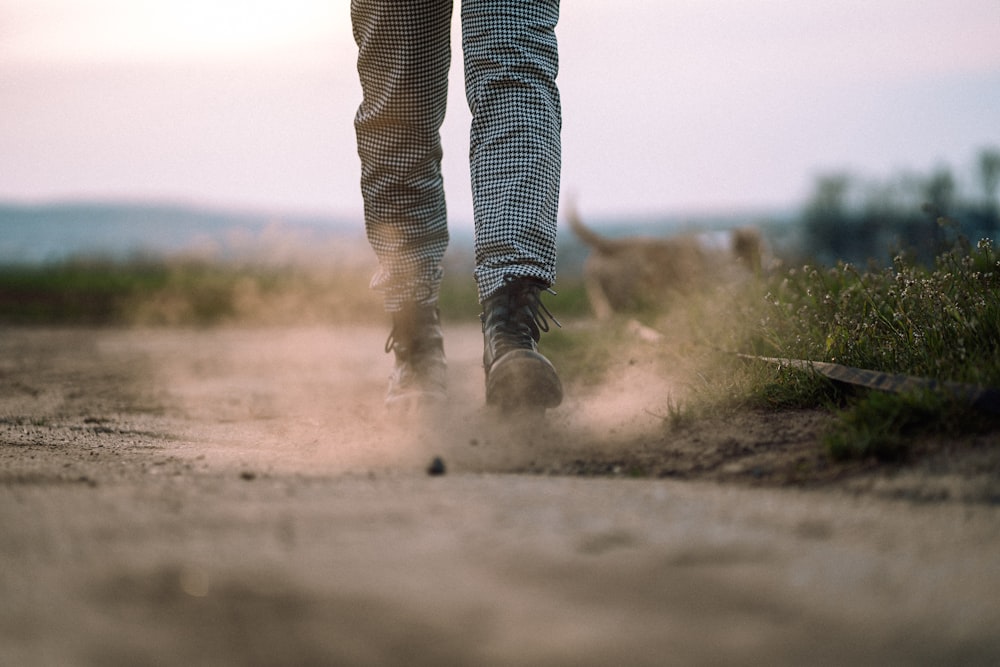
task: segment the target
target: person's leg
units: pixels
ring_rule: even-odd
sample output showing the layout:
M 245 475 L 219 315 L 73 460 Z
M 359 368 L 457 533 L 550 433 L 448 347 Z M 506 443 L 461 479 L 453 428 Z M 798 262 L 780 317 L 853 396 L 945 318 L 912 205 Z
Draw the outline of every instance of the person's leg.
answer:
M 557 406 L 563 398 L 558 374 L 546 358 L 538 353 L 536 343 L 549 324 L 538 295 L 555 281 L 556 237 L 561 158 L 561 102 L 555 80 L 559 68 L 555 30 L 559 12 L 558 0 L 462 0 L 462 20 L 466 91 L 472 115 L 470 155 L 475 222 L 476 279 L 483 308 L 484 358 L 487 403 L 507 408 L 542 409 Z
M 555 80 L 558 69 L 558 50 L 554 31 L 559 15 L 559 0 L 462 0 L 463 47 L 467 98 L 473 117 L 470 138 L 470 157 L 475 223 L 476 276 L 481 302 L 494 295 L 511 276 L 531 276 L 548 286 L 555 281 L 556 235 L 561 163 L 561 103 Z
M 436 303 L 442 273 L 441 262 L 448 240 L 445 200 L 440 164 L 442 154 L 439 131 L 445 115 L 450 54 L 450 25 L 453 0 L 351 0 L 351 13 L 354 36 L 359 48 L 358 70 L 364 96 L 354 121 L 362 170 L 361 180 L 367 236 L 380 263 L 371 286 L 383 294 L 386 311 L 396 312 L 409 303 Z
M 364 97 L 354 121 L 362 167 L 361 186 L 364 201 L 366 233 L 380 265 L 371 286 L 382 293 L 386 310 L 392 314 L 393 327 L 385 348 L 395 353 L 395 364 L 386 398 L 387 406 L 406 410 L 427 400 L 440 401 L 446 393 L 446 367 L 437 303 L 442 272 L 441 261 L 449 239 L 440 163 L 442 155 L 439 132 L 445 114 L 450 50 L 451 0 L 352 0 L 351 11 L 354 36 L 359 48 L 358 69 Z

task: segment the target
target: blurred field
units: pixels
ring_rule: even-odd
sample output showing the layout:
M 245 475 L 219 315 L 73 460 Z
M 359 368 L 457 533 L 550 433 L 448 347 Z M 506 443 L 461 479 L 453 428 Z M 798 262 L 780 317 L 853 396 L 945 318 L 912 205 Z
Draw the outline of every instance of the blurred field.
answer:
M 81 259 L 44 266 L 0 268 L 0 321 L 10 324 L 29 325 L 202 326 L 224 324 L 285 324 L 372 319 L 372 300 L 367 293 L 362 272 L 338 267 L 323 271 L 296 267 L 278 267 L 205 261 L 194 259 L 143 259 L 121 262 Z
M 105 326 L 138 326 L 289 325 L 381 322 L 385 319 L 379 298 L 368 287 L 374 264 L 367 246 L 347 247 L 342 243 L 321 258 L 315 253 L 293 254 L 278 261 L 262 256 L 239 260 L 207 258 L 183 254 L 173 257 L 138 257 L 124 260 L 78 257 L 51 263 L 0 266 L 0 324 L 18 325 Z M 469 260 L 456 260 L 447 264 L 440 303 L 445 319 L 474 320 L 480 311 Z M 587 306 L 580 279 L 571 277 L 558 283 L 557 307 L 561 316 L 572 318 L 586 314 Z

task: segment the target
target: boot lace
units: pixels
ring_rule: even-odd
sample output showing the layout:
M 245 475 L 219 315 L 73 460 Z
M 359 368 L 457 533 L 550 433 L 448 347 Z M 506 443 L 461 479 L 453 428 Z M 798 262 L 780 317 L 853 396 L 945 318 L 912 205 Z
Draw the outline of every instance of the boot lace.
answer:
M 505 280 L 505 298 L 492 313 L 494 322 L 487 322 L 485 313 L 482 317 L 484 327 L 495 326 L 494 341 L 498 351 L 508 347 L 519 347 L 537 342 L 543 332 L 549 332 L 552 323 L 561 328 L 561 324 L 540 299 L 542 290 L 556 296 L 556 291 L 532 279 L 507 276 Z

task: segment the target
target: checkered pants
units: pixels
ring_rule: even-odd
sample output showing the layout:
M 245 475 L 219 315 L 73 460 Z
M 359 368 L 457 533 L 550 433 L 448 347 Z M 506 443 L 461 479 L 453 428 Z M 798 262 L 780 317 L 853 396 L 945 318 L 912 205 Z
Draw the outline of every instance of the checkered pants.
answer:
M 466 93 L 472 116 L 470 159 L 475 225 L 475 275 L 481 301 L 495 294 L 507 276 L 534 276 L 549 284 L 555 281 L 556 233 L 561 157 L 561 106 L 555 80 L 559 64 L 554 29 L 558 19 L 558 0 L 463 0 L 461 11 Z M 441 261 L 449 238 L 441 167 L 440 127 L 445 115 L 450 54 L 450 24 L 453 0 L 351 0 L 354 36 L 359 48 L 358 67 L 364 98 L 355 118 L 367 236 L 379 260 L 379 269 L 372 281 L 373 288 L 382 292 L 387 311 L 397 311 L 406 301 L 436 302 L 442 275 Z

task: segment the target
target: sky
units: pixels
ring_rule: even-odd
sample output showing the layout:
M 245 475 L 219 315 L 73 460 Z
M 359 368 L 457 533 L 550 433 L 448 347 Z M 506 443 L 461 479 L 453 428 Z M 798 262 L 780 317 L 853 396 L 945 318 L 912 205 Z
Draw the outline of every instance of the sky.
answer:
M 924 172 L 945 164 L 964 177 L 982 147 L 1000 147 L 1000 0 L 565 0 L 558 29 L 563 120 L 563 191 L 586 216 L 618 217 L 778 208 L 801 205 L 819 174 L 843 170 L 879 179 L 901 170 Z M 74 199 L 156 200 L 245 209 L 309 213 L 361 219 L 358 164 L 352 120 L 361 96 L 347 0 L 0 0 L 0 200 L 31 202 Z M 444 173 L 450 216 L 456 225 L 471 225 L 472 210 L 467 159 L 469 115 L 464 96 L 456 9 L 449 109 L 443 130 Z

